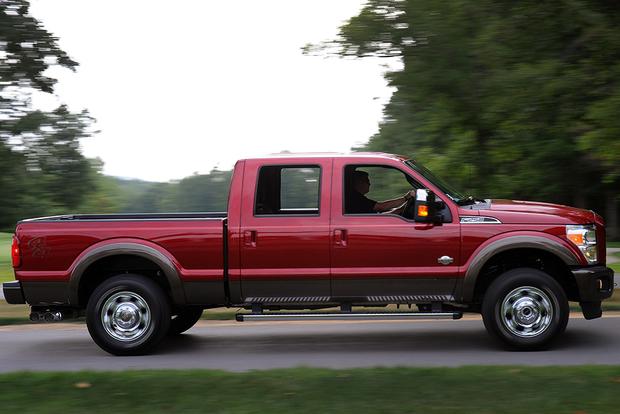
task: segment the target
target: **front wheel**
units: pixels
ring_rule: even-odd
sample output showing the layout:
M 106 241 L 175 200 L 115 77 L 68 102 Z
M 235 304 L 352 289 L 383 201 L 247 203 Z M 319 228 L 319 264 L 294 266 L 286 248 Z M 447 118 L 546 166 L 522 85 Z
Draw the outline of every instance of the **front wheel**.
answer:
M 483 321 L 488 332 L 512 348 L 520 350 L 533 350 L 545 348 L 565 330 L 568 321 L 569 311 L 567 298 L 561 286 L 549 275 L 536 269 L 524 268 L 517 268 L 503 274 L 490 285 L 484 297 L 482 308 Z
M 90 298 L 87 307 L 87 326 L 92 339 L 104 350 L 115 355 L 139 355 L 146 354 L 158 344 L 168 331 L 170 322 L 170 309 L 166 295 L 156 283 L 147 277 L 140 275 L 125 274 L 110 278 L 97 287 Z

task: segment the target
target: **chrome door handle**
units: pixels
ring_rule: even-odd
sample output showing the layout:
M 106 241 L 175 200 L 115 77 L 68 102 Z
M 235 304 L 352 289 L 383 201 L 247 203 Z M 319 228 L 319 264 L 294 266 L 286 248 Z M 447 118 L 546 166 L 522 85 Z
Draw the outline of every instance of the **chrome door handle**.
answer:
M 334 242 L 336 246 L 342 247 L 346 247 L 347 245 L 347 230 L 343 229 L 336 229 L 338 230 L 334 230 Z
M 248 230 L 244 231 L 244 245 L 247 247 L 256 247 L 257 245 L 257 232 L 254 230 Z

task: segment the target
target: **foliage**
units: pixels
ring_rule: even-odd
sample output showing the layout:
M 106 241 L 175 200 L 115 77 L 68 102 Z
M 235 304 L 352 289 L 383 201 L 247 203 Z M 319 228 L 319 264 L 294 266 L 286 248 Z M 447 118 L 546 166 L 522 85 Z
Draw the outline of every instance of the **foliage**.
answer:
M 161 205 L 161 211 L 186 212 L 225 211 L 227 208 L 227 201 L 232 171 L 222 171 L 215 169 L 208 174 L 201 175 L 197 174 L 183 179 L 176 184 L 169 184 L 168 191 L 164 193 Z
M 52 93 L 56 80 L 45 75 L 45 70 L 54 65 L 74 69 L 77 63 L 58 47 L 56 38 L 46 31 L 38 21 L 28 14 L 29 3 L 23 0 L 7 0 L 0 3 L 0 192 L 5 196 L 0 206 L 0 228 L 10 228 L 17 219 L 34 215 L 53 214 L 76 208 L 92 187 L 92 176 L 89 163 L 80 152 L 79 140 L 92 134 L 89 128 L 92 121 L 87 112 L 71 113 L 63 104 L 51 113 L 30 109 L 30 93 Z
M 0 283 L 14 279 L 13 268 L 12 270 L 11 254 L 12 234 L 8 233 L 0 233 Z
M 601 0 L 507 1 L 369 0 L 361 12 L 342 26 L 339 38 L 306 51 L 325 50 L 343 56 L 381 56 L 401 59 L 403 68 L 386 73 L 390 85 L 396 88 L 377 133 L 363 149 L 410 155 L 464 191 L 482 197 L 499 197 L 546 200 L 613 212 L 620 196 L 620 50 L 620 4 Z M 91 213 L 225 210 L 230 172 L 214 171 L 206 175 L 195 175 L 173 183 L 148 183 L 103 176 L 101 160 L 86 160 L 80 152 L 79 141 L 91 134 L 92 119 L 87 112 L 72 113 L 64 105 L 49 113 L 30 109 L 30 93 L 52 93 L 56 80 L 44 74 L 51 65 L 74 70 L 78 66 L 29 12 L 27 0 L 7 0 L 0 2 L 0 191 L 4 196 L 0 208 L 0 229 L 11 230 L 16 220 L 24 217 L 62 213 Z M 373 183 L 377 199 L 402 194 L 402 189 L 378 176 Z
M 605 197 L 618 197 L 620 185 L 620 122 L 617 115 L 620 109 L 620 4 L 607 1 L 561 0 L 546 2 L 527 0 L 518 2 L 489 0 L 469 1 L 408 0 L 404 1 L 370 0 L 358 15 L 353 17 L 341 27 L 339 37 L 335 40 L 306 48 L 307 52 L 334 53 L 341 56 L 365 56 L 400 57 L 403 68 L 386 73 L 386 78 L 396 90 L 384 112 L 385 116 L 378 132 L 363 149 L 399 153 L 413 157 L 466 192 L 483 197 L 532 199 L 566 203 L 603 210 L 607 207 Z
M 80 213 L 92 213 L 96 214 L 122 212 L 134 213 L 141 212 L 204 212 L 225 211 L 227 207 L 228 192 L 232 171 L 224 171 L 214 170 L 207 174 L 196 174 L 176 182 L 161 183 L 157 182 L 148 182 L 134 179 L 130 180 L 106 176 L 100 174 L 96 174 L 94 191 L 76 211 Z
M 370 178 L 371 184 L 369 193 L 365 195 L 371 199 L 377 201 L 383 201 L 393 199 L 400 197 L 412 188 L 403 175 L 403 174 L 395 169 L 389 168 L 365 166 L 355 168 L 358 170 L 368 172 Z

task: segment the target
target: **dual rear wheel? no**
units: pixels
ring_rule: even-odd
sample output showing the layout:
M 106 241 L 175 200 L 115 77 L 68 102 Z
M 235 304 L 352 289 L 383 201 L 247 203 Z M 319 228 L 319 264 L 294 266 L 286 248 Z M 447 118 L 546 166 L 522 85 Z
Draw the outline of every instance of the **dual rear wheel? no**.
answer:
M 565 292 L 558 282 L 549 275 L 537 269 L 525 268 L 517 268 L 506 272 L 491 284 L 485 294 L 482 306 L 482 315 L 485 326 L 490 333 L 511 348 L 521 350 L 532 350 L 543 349 L 552 343 L 565 329 L 568 321 L 569 311 L 568 302 Z
M 135 274 L 123 274 L 108 279 L 95 289 L 90 298 L 87 308 L 87 326 L 93 340 L 104 350 L 115 355 L 140 355 L 148 353 L 167 335 L 178 335 L 190 329 L 200 318 L 203 312 L 202 308 L 190 307 L 184 307 L 177 310 L 172 314 L 167 296 L 160 286 L 150 279 L 144 276 Z
M 123 274 L 106 280 L 94 290 L 88 302 L 86 318 L 89 332 L 96 344 L 109 353 L 116 355 L 141 355 L 149 352 L 161 341 L 168 331 L 171 318 L 168 299 L 162 289 L 153 281 L 145 276 L 134 274 Z

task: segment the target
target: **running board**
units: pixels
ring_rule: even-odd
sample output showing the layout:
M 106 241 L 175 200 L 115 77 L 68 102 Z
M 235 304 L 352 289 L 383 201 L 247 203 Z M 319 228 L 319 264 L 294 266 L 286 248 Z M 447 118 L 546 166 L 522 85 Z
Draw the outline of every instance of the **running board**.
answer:
M 270 312 L 266 313 L 240 313 L 235 315 L 238 322 L 251 321 L 264 321 L 291 320 L 295 321 L 310 320 L 391 320 L 414 319 L 459 319 L 463 316 L 461 312 L 354 312 L 332 313 L 319 312 L 305 313 L 291 313 Z

